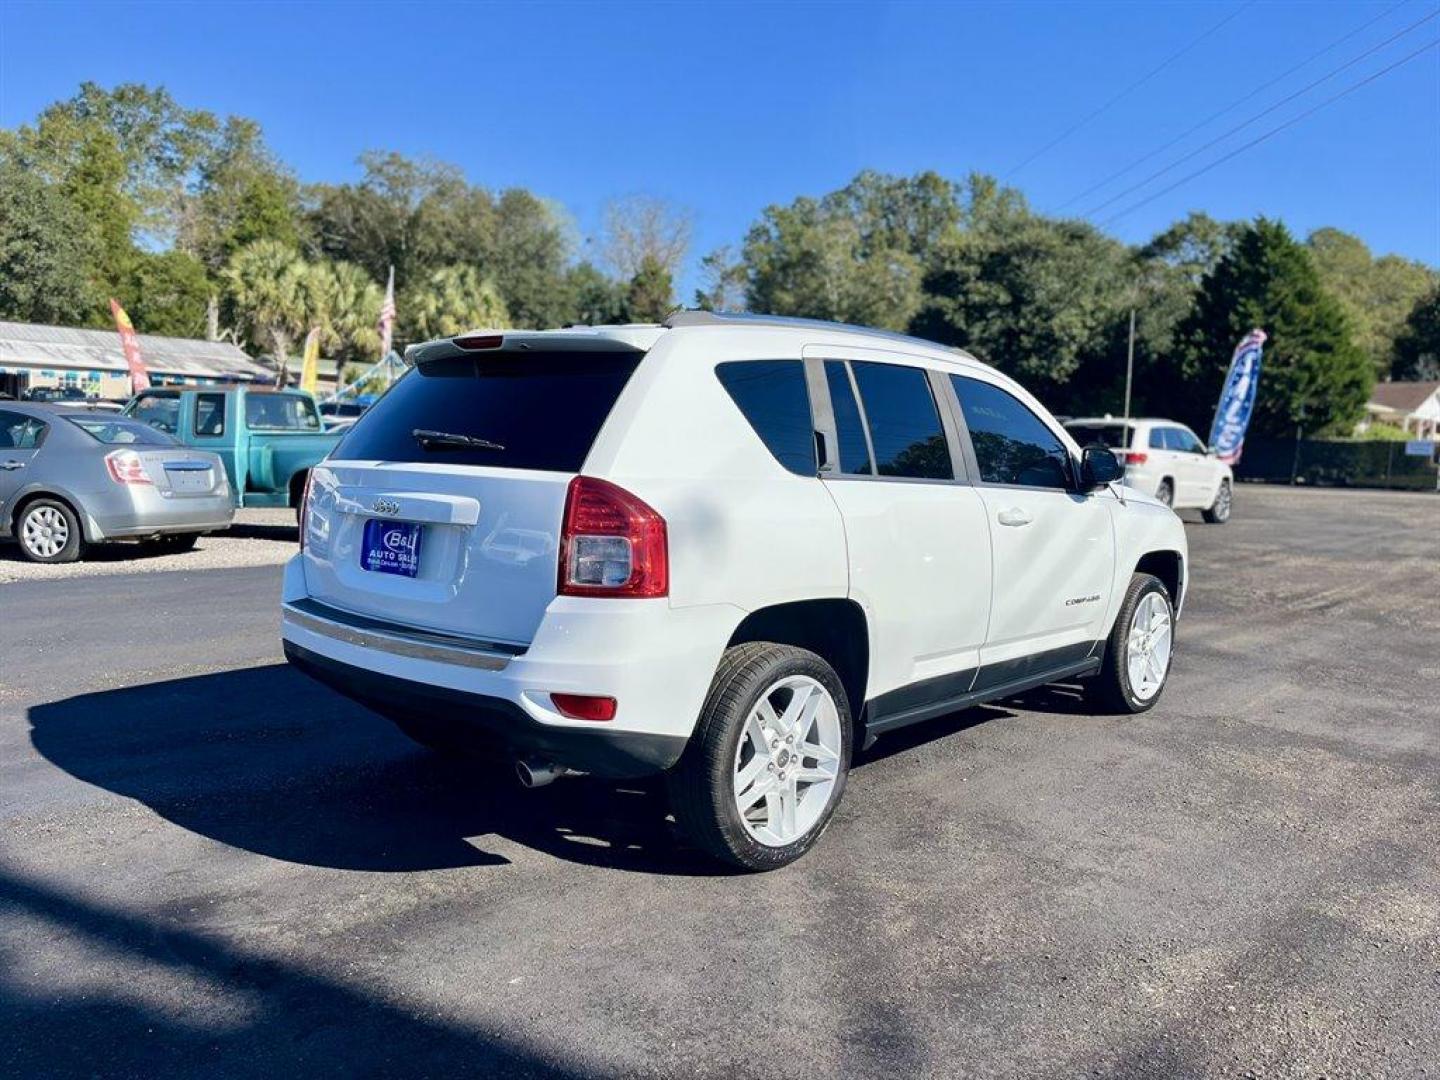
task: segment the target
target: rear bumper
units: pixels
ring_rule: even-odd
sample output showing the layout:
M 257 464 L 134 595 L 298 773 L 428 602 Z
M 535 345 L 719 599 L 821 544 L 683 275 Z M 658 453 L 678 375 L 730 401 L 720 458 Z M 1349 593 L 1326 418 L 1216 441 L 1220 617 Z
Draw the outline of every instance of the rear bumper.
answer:
M 105 498 L 84 500 L 84 509 L 90 520 L 91 541 L 153 535 L 160 533 L 199 532 L 227 528 L 232 524 L 234 509 L 228 489 L 215 495 L 178 497 L 166 497 L 150 489 L 108 493 Z
M 283 649 L 289 662 L 311 677 L 397 723 L 444 734 L 447 739 L 471 744 L 479 751 L 511 756 L 540 758 L 600 776 L 619 778 L 637 777 L 666 770 L 678 760 L 688 740 L 680 736 L 608 730 L 597 725 L 587 729 L 549 726 L 531 717 L 518 704 L 502 698 L 433 686 L 385 675 L 330 659 L 286 640 Z

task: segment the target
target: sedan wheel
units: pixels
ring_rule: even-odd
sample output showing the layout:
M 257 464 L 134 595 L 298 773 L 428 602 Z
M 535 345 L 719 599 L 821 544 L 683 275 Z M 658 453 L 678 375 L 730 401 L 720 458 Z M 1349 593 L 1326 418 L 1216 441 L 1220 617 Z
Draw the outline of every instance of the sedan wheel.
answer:
M 21 515 L 18 530 L 18 538 L 23 554 L 32 561 L 46 563 L 60 563 L 74 561 L 80 557 L 83 545 L 79 523 L 72 511 L 62 503 L 49 499 L 41 499 L 30 504 Z

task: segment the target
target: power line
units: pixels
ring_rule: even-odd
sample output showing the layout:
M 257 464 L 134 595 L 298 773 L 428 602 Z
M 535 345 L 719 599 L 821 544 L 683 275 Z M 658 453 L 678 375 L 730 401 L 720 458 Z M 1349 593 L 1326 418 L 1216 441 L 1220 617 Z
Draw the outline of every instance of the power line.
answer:
M 1007 180 L 1107 111 L 1116 104 L 1215 33 L 1253 4 L 1256 0 L 1246 0 L 1239 7 L 1181 49 L 1170 56 L 1142 77 L 1119 92 L 1094 111 L 1067 129 L 1016 165 L 1005 175 Z
M 1384 48 L 1440 15 L 1439 8 L 1339 66 L 1215 137 L 1093 207 L 1082 216 L 1088 218 L 1136 191 L 1259 120 Z
M 1316 112 L 1374 81 L 1440 44 L 1440 37 L 1423 46 L 1288 120 L 1147 197 L 1135 203 L 1100 223 L 1101 229 L 1111 224 L 1250 149 L 1312 115 Z
M 1379 15 L 1338 38 L 1297 64 L 1204 119 L 1156 149 L 1137 159 L 1058 206 L 1057 211 L 1062 211 L 1108 185 L 1117 179 L 1183 141 L 1191 135 L 1272 87 L 1387 17 L 1410 1 L 1400 0 Z

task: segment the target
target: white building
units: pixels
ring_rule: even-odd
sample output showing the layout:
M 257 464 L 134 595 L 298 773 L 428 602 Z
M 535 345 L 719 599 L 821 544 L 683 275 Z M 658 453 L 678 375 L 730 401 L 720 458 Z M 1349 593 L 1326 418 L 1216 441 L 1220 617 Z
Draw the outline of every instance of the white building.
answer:
M 1362 430 L 1374 423 L 1391 424 L 1401 428 L 1418 440 L 1440 438 L 1440 381 L 1414 382 L 1397 382 L 1377 382 L 1366 406 L 1367 418 L 1361 425 Z
M 73 385 L 102 398 L 120 400 L 131 395 L 128 370 L 117 331 L 92 330 L 0 321 L 0 391 L 18 399 L 27 388 Z M 138 335 L 141 355 L 153 384 L 161 385 L 272 381 L 274 373 L 254 361 L 232 343 L 143 335 Z

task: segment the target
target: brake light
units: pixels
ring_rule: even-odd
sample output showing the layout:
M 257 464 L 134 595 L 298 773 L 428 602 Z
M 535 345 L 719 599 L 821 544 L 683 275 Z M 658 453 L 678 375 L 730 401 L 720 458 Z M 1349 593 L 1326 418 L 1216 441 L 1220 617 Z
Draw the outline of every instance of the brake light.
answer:
M 1148 454 L 1143 452 L 1135 452 L 1131 451 L 1123 454 L 1124 463 L 1128 464 L 1143 465 L 1148 459 Z
M 637 497 L 610 482 L 578 475 L 569 485 L 562 525 L 558 591 L 560 595 L 651 598 L 668 596 L 668 540 L 665 519 Z
M 142 459 L 134 450 L 117 450 L 106 455 L 105 460 L 107 469 L 111 477 L 116 483 L 130 485 L 149 485 L 153 483 L 146 471 Z
M 557 709 L 562 715 L 572 719 L 601 722 L 613 720 L 616 713 L 617 702 L 614 697 L 561 693 L 551 693 L 551 698 Z
M 307 521 L 313 473 L 307 472 L 305 478 L 298 514 L 299 550 L 304 551 Z
M 497 348 L 501 347 L 503 343 L 503 335 L 497 334 L 469 334 L 453 338 L 453 344 L 462 349 L 469 350 L 477 350 Z

